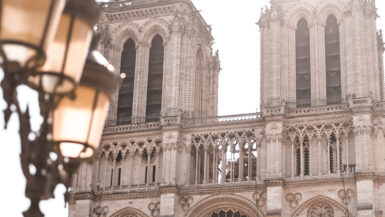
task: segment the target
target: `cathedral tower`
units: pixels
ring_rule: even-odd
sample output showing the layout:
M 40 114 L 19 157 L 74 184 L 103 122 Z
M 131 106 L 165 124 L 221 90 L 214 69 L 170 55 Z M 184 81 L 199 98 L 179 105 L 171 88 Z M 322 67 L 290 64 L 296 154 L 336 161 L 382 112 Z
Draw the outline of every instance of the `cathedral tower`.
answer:
M 381 37 L 376 30 L 376 22 L 377 14 L 374 0 L 340 0 L 336 1 L 324 0 L 308 0 L 304 1 L 290 0 L 272 0 L 270 8 L 263 10 L 259 23 L 261 31 L 261 95 L 262 107 L 274 107 L 284 103 L 287 107 L 294 108 L 329 105 L 346 103 L 353 98 L 369 98 L 375 101 L 380 101 L 384 99 L 384 85 L 382 60 L 383 46 Z
M 211 47 L 213 39 L 210 30 L 190 0 L 126 0 L 100 4 L 104 12 L 96 30 L 104 36 L 99 48 L 125 78 L 121 88 L 111 105 L 108 123 L 104 130 L 100 148 L 96 151 L 93 164 L 82 164 L 73 180 L 69 203 L 69 217 L 101 216 L 110 217 L 320 217 L 385 217 L 385 113 L 382 33 L 376 30 L 376 9 L 374 0 L 270 0 L 270 6 L 263 9 L 259 23 L 261 34 L 261 112 L 217 117 L 218 75 L 220 69 L 218 53 L 213 54 Z
M 119 72 L 125 75 L 120 91 L 112 100 L 107 126 L 124 125 L 135 123 L 153 122 L 159 121 L 161 116 L 170 116 L 181 115 L 185 117 L 217 116 L 217 107 L 219 63 L 218 55 L 214 55 L 211 47 L 213 40 L 210 27 L 204 21 L 190 1 L 142 1 L 119 1 L 102 4 L 104 13 L 97 27 L 97 31 L 103 35 L 104 39 L 100 46 L 100 50 Z

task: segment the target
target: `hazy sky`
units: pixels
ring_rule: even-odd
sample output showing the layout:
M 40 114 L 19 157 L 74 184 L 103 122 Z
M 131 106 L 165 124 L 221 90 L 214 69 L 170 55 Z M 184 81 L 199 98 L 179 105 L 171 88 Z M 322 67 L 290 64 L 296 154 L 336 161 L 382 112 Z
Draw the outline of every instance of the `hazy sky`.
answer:
M 219 115 L 256 112 L 259 102 L 259 54 L 260 42 L 259 29 L 256 24 L 260 14 L 260 8 L 266 5 L 269 0 L 192 0 L 198 9 L 206 20 L 208 24 L 212 25 L 212 32 L 215 38 L 214 51 L 219 48 L 222 71 L 220 72 L 219 93 Z M 29 205 L 29 201 L 24 197 L 25 181 L 21 172 L 19 160 L 20 147 L 17 134 L 18 128 L 17 119 L 13 117 L 9 130 L 5 131 L 0 128 L 0 145 L 2 149 L 0 160 L 1 171 L 2 175 L 0 181 L 0 204 L 2 204 L 1 216 L 21 217 L 23 212 Z M 47 217 L 67 217 L 67 213 L 65 209 L 62 195 L 64 188 L 59 186 L 58 190 L 57 199 L 42 203 L 41 207 Z M 385 1 L 377 1 L 378 14 L 385 16 Z M 384 19 L 380 18 L 378 22 L 378 27 L 385 28 Z M 4 103 L 0 96 L 0 108 L 4 109 Z M 3 126 L 3 119 L 1 111 L 0 114 L 0 126 Z M 0 81 L 3 75 L 0 72 Z

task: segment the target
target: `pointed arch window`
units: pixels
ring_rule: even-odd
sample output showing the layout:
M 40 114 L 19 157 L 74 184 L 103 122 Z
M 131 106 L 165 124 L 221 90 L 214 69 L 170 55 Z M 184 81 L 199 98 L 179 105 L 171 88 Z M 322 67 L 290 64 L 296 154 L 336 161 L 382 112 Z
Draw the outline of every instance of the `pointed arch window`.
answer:
M 330 147 L 329 148 L 329 165 L 330 173 L 337 173 L 338 171 L 338 167 L 341 168 L 342 168 L 342 157 L 343 151 L 342 147 L 343 145 L 340 140 L 339 143 L 339 151 L 337 151 L 337 139 L 335 134 L 333 133 L 332 133 L 329 140 Z M 339 153 L 339 156 L 336 155 Z M 339 162 L 339 166 L 338 164 Z
M 327 19 L 325 29 L 325 51 L 326 59 L 325 57 L 326 63 L 326 81 L 327 103 L 328 105 L 335 104 L 341 104 L 341 78 L 340 55 L 340 47 L 339 32 L 339 28 L 336 17 L 331 14 Z
M 295 162 L 296 172 L 296 176 L 300 176 L 301 174 L 301 145 L 298 137 L 296 137 L 295 142 Z
M 311 106 L 311 89 L 310 58 L 310 41 L 308 23 L 303 17 L 297 24 L 296 35 L 296 103 L 297 107 L 307 107 Z
M 121 73 L 125 73 L 126 76 L 123 81 L 119 92 L 117 116 L 117 124 L 119 125 L 130 124 L 132 115 L 133 97 L 134 84 L 135 70 L 136 54 L 135 43 L 132 39 L 128 39 L 123 46 L 123 49 L 121 57 Z
M 303 142 L 303 158 L 304 166 L 304 175 L 306 176 L 310 175 L 310 144 L 309 137 L 307 136 L 305 136 Z
M 149 58 L 148 81 L 147 90 L 146 116 L 146 122 L 158 121 L 160 117 L 162 98 L 163 69 L 164 55 L 164 51 L 163 40 L 160 35 L 156 35 L 153 39 L 151 43 L 150 53 Z

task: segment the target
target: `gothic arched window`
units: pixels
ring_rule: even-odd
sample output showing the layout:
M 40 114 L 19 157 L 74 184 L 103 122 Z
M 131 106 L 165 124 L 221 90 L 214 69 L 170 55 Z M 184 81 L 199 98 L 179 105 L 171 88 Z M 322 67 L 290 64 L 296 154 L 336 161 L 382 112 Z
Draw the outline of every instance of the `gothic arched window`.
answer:
M 300 176 L 301 174 L 301 145 L 298 137 L 296 137 L 295 142 L 295 153 L 296 169 L 296 176 Z
M 338 142 L 340 142 L 339 147 L 339 157 L 337 157 L 337 142 L 336 135 L 333 133 L 332 133 L 329 140 L 330 149 L 329 150 L 329 160 L 330 172 L 333 173 L 337 173 L 338 167 L 337 159 L 339 158 L 339 163 L 340 163 L 339 167 L 341 168 L 342 164 L 342 155 L 343 153 L 341 141 Z
M 308 24 L 306 20 L 302 18 L 297 24 L 296 35 L 296 103 L 297 107 L 307 107 L 311 106 L 311 85 L 310 62 L 310 41 Z
M 305 136 L 303 142 L 303 147 L 304 167 L 304 174 L 305 176 L 310 175 L 310 142 L 308 136 Z
M 133 99 L 134 81 L 135 73 L 135 68 L 136 54 L 135 43 L 132 39 L 128 39 L 124 44 L 122 53 L 121 58 L 121 73 L 125 73 L 126 76 L 123 81 L 119 93 L 118 105 L 117 116 L 117 124 L 119 125 L 130 124 L 131 122 L 132 111 Z
M 163 40 L 160 35 L 157 35 L 152 39 L 149 57 L 148 79 L 147 92 L 146 115 L 146 122 L 157 121 L 159 120 L 160 116 L 162 100 L 163 63 L 164 61 L 164 51 Z
M 326 83 L 327 103 L 328 105 L 341 103 L 341 79 L 340 56 L 340 47 L 339 32 L 339 28 L 336 17 L 331 14 L 327 19 L 326 23 L 325 32 L 325 52 L 326 58 L 325 56 L 326 62 Z
M 313 205 L 308 209 L 307 217 L 321 217 L 319 216 L 326 217 L 334 217 L 334 211 L 332 207 L 329 204 L 325 203 L 317 203 Z

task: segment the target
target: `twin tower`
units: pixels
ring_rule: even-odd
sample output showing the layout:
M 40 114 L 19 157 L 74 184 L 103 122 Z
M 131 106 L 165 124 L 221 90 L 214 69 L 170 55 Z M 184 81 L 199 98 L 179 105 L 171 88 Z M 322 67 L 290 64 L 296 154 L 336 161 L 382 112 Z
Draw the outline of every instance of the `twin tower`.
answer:
M 101 216 L 108 217 L 350 217 L 385 217 L 385 111 L 383 57 L 384 46 L 381 32 L 376 29 L 377 10 L 374 0 L 271 0 L 269 6 L 263 9 L 258 23 L 261 36 L 261 113 L 217 117 L 218 80 L 220 65 L 218 53 L 213 52 L 211 30 L 190 0 L 125 0 L 101 3 L 103 14 L 96 28 L 104 37 L 98 47 L 124 78 L 120 91 L 112 100 L 108 119 L 99 148 L 95 155 L 93 164 L 82 164 L 73 181 L 69 204 L 69 217 Z M 233 4 L 243 4 L 241 0 Z

